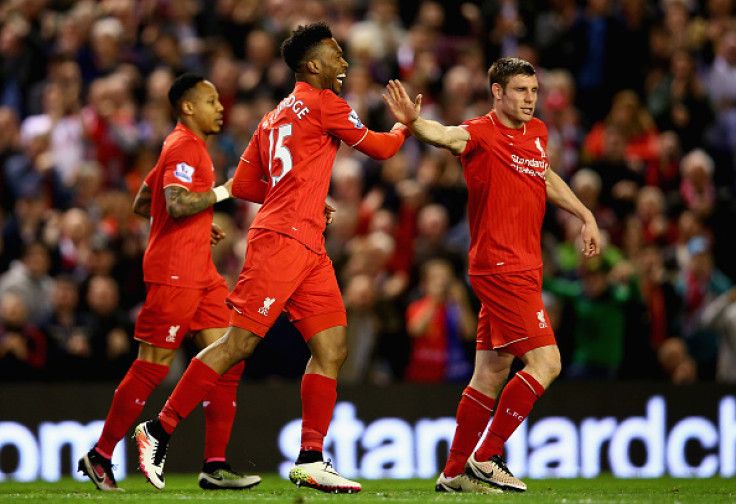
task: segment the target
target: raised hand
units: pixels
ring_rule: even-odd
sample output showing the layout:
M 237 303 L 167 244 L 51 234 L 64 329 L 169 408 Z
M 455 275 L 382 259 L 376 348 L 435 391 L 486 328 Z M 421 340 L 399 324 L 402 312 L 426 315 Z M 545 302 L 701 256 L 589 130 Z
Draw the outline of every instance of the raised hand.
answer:
M 390 80 L 386 88 L 389 96 L 382 94 L 382 97 L 396 119 L 401 123 L 408 126 L 418 118 L 420 113 L 422 98 L 421 94 L 418 95 L 413 103 L 401 82 L 397 80 Z

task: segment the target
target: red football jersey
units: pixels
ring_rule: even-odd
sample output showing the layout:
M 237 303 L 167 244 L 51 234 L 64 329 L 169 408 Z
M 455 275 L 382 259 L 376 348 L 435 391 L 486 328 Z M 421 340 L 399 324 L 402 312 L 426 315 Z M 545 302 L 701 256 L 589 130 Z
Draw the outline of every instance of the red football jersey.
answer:
M 212 189 L 215 182 L 214 167 L 204 141 L 185 126 L 178 124 L 165 140 L 158 162 L 144 181 L 152 191 L 151 210 L 151 228 L 149 242 L 143 258 L 144 281 L 149 282 L 191 288 L 202 288 L 212 284 L 218 274 L 211 258 L 210 240 L 213 215 L 212 207 L 190 216 L 174 219 L 167 213 L 164 188 L 173 185 L 181 186 L 193 192 L 202 192 Z
M 492 112 L 484 116 L 467 121 L 460 126 L 467 129 L 471 136 L 461 157 L 468 189 L 468 211 L 471 239 L 469 255 L 469 274 L 480 275 L 527 270 L 540 267 L 542 263 L 541 250 L 541 229 L 546 207 L 546 195 L 545 172 L 549 165 L 546 153 L 548 134 L 543 122 L 535 118 L 519 129 L 507 128 Z
M 298 82 L 293 92 L 272 111 L 265 115 L 241 159 L 258 169 L 268 178 L 269 186 L 264 202 L 251 227 L 272 230 L 296 239 L 315 252 L 324 253 L 325 207 L 334 159 L 341 140 L 353 147 L 360 143 L 369 132 L 348 104 L 330 90 L 317 90 L 304 82 Z

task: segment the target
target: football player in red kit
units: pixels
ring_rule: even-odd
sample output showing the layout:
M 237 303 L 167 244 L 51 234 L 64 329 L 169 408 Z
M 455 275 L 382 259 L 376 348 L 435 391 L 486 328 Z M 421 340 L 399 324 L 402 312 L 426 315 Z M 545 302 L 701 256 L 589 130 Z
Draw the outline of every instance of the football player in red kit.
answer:
M 509 471 L 502 459 L 503 444 L 528 415 L 536 401 L 559 374 L 561 367 L 559 350 L 541 297 L 542 274 L 541 229 L 547 200 L 582 220 L 583 253 L 588 258 L 599 254 L 601 237 L 594 217 L 559 176 L 550 169 L 546 149 L 548 135 L 545 123 L 533 117 L 537 99 L 538 85 L 535 69 L 529 62 L 518 58 L 501 58 L 488 71 L 493 103 L 492 110 L 484 116 L 469 120 L 459 126 L 448 127 L 420 117 L 421 95 L 412 101 L 399 81 L 390 81 L 384 99 L 398 120 L 409 128 L 417 138 L 432 145 L 445 148 L 461 158 L 468 190 L 468 215 L 470 227 L 469 275 L 471 284 L 481 303 L 478 325 L 474 374 L 463 393 L 457 412 L 457 427 L 446 466 L 436 482 L 436 491 L 485 491 L 484 481 L 494 488 L 525 491 L 527 486 Z M 523 361 L 524 367 L 506 383 L 514 357 Z M 495 409 L 495 413 L 486 437 L 477 451 L 473 452 Z
M 221 131 L 223 108 L 214 85 L 199 75 L 185 74 L 173 81 L 168 97 L 177 115 L 177 126 L 166 139 L 157 163 L 145 179 L 134 202 L 134 212 L 151 220 L 151 231 L 143 262 L 144 279 L 147 289 L 146 300 L 136 321 L 135 338 L 140 343 L 138 356 L 117 388 L 101 436 L 96 444 L 79 462 L 79 470 L 85 473 L 100 490 L 119 490 L 113 475 L 110 459 L 115 446 L 135 422 L 151 392 L 163 381 L 182 341 L 189 333 L 201 349 L 223 336 L 228 324 L 229 312 L 225 303 L 229 289 L 212 262 L 210 245 L 218 242 L 225 235 L 213 222 L 213 204 L 231 197 L 231 181 L 216 188 L 214 168 L 206 146 L 206 138 Z M 236 391 L 244 367 L 241 363 L 224 374 L 204 398 L 206 429 L 204 465 L 198 482 L 203 489 L 248 488 L 260 483 L 260 477 L 241 475 L 226 463 L 225 454 L 236 411 Z
M 334 159 L 342 142 L 374 158 L 385 159 L 398 152 L 409 131 L 399 124 L 390 133 L 376 133 L 366 128 L 352 109 L 339 95 L 348 67 L 341 48 L 324 22 L 299 27 L 282 45 L 282 56 L 296 75 L 296 87 L 275 109 L 264 116 L 241 158 L 233 183 L 232 192 L 237 197 L 263 203 L 250 229 L 244 266 L 236 286 L 227 299 L 232 309 L 229 330 L 217 343 L 199 353 L 192 362 L 157 418 L 136 428 L 142 469 L 154 487 L 163 488 L 163 467 L 169 435 L 230 368 L 249 356 L 282 311 L 286 312 L 306 341 L 312 354 L 301 383 L 302 417 L 301 450 L 289 478 L 299 486 L 306 486 L 329 492 L 356 492 L 362 489 L 360 484 L 340 476 L 322 455 L 323 441 L 328 429 L 336 400 L 336 377 L 346 357 L 346 313 L 332 263 L 325 253 L 323 232 L 331 214 L 325 206 Z

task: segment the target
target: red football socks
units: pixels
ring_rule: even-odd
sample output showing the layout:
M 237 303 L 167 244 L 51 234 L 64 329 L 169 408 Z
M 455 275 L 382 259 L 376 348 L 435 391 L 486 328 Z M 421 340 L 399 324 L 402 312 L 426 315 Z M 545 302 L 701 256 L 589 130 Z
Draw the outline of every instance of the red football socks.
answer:
M 493 456 L 502 454 L 504 444 L 516 429 L 530 413 L 535 402 L 544 392 L 544 388 L 530 375 L 520 370 L 506 385 L 499 398 L 498 406 L 487 435 L 481 446 L 476 453 L 476 460 L 481 461 L 487 461 Z
M 487 426 L 496 400 L 483 394 L 469 386 L 464 389 L 456 414 L 457 426 L 448 458 L 443 472 L 446 477 L 454 477 L 462 473 L 467 460 L 482 436 Z
M 322 375 L 309 373 L 303 376 L 301 385 L 302 417 L 301 450 L 306 451 L 322 451 L 324 438 L 328 430 L 336 401 L 337 395 L 336 387 L 337 381 Z
M 151 392 L 161 383 L 168 373 L 169 367 L 153 363 L 136 358 L 115 391 L 111 407 L 105 422 L 101 436 L 97 444 L 98 452 L 109 459 L 117 443 L 123 438 L 140 414 Z
M 237 408 L 237 388 L 246 362 L 242 361 L 221 376 L 216 386 L 210 390 L 203 403 L 206 427 L 204 457 L 205 461 L 225 460 L 226 449 L 228 444 Z
M 221 377 L 218 373 L 198 359 L 193 358 L 184 374 L 175 388 L 159 415 L 159 419 L 163 428 L 167 433 L 171 434 L 182 419 L 188 416 L 218 382 Z

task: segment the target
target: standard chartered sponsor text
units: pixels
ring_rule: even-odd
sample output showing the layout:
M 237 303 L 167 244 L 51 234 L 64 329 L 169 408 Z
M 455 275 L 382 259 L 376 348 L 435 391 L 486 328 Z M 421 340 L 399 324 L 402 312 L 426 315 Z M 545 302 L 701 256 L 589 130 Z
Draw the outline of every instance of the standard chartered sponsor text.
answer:
M 510 469 L 518 476 L 536 478 L 567 477 L 594 477 L 609 469 L 617 477 L 658 477 L 666 474 L 677 477 L 736 477 L 736 397 L 722 396 L 707 416 L 672 417 L 664 396 L 654 395 L 642 402 L 640 414 L 632 416 L 590 416 L 577 420 L 562 416 L 533 417 L 523 423 L 507 444 L 505 454 Z M 411 422 L 399 417 L 384 417 L 369 421 L 361 419 L 357 405 L 341 401 L 337 404 L 325 446 L 327 457 L 331 457 L 337 469 L 346 477 L 367 478 L 432 478 L 439 474 L 455 428 L 454 417 L 422 418 Z M 104 421 L 98 420 L 85 424 L 74 420 L 42 422 L 33 427 L 12 421 L 0 422 L 0 451 L 9 450 L 17 454 L 13 467 L 3 466 L 0 479 L 56 481 L 62 477 L 63 467 L 75 468 L 75 461 L 84 454 L 99 436 Z M 293 463 L 299 444 L 300 420 L 286 421 L 274 441 L 284 458 L 279 468 L 283 475 Z M 120 481 L 126 477 L 125 450 L 116 449 L 113 463 L 117 465 L 116 476 Z

